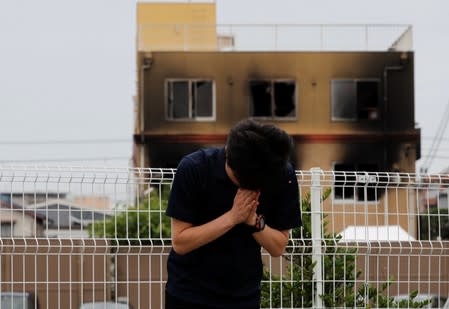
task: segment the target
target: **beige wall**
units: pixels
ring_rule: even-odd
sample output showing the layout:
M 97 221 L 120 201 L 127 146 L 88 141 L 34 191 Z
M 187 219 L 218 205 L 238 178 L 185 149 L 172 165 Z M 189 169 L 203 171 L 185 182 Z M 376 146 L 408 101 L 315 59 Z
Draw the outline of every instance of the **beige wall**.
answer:
M 106 210 L 111 210 L 112 208 L 112 204 L 111 199 L 107 196 L 82 195 L 84 196 L 75 196 L 72 200 L 73 204 L 81 208 L 91 209 Z
M 410 194 L 405 190 L 396 191 L 389 188 L 388 193 L 383 190 L 379 190 L 379 201 L 368 201 L 366 204 L 364 201 L 343 203 L 330 198 L 323 204 L 323 212 L 326 216 L 327 226 L 329 232 L 340 233 L 348 226 L 371 226 L 398 225 L 416 239 L 418 239 L 417 230 L 417 225 L 416 202 L 412 199 L 407 201 L 407 194 Z
M 215 3 L 141 3 L 137 3 L 137 45 L 139 51 L 166 50 L 213 50 L 217 48 L 216 21 L 216 16 Z
M 7 223 L 14 223 L 12 236 L 17 237 L 38 237 L 44 235 L 44 229 L 41 223 L 40 224 L 36 218 L 19 210 L 15 211 L 11 209 L 0 208 L 0 221 Z
M 96 300 L 112 299 L 114 289 L 117 297 L 125 297 L 134 308 L 160 308 L 163 303 L 165 283 L 167 279 L 166 264 L 169 247 L 164 248 L 147 246 L 132 248 L 124 247 L 112 254 L 105 240 L 95 239 L 79 241 L 71 239 L 38 240 L 32 238 L 28 239 L 2 240 L 2 254 L 0 258 L 0 291 L 26 291 L 35 293 L 41 308 L 79 308 L 81 303 Z M 446 296 L 449 291 L 449 264 L 447 244 L 440 242 L 387 242 L 373 242 L 368 244 L 358 243 L 356 256 L 357 270 L 361 270 L 360 284 L 367 282 L 376 288 L 376 284 L 386 282 L 392 275 L 395 279 L 389 290 L 390 295 L 408 293 L 416 289 L 421 293 L 436 292 Z M 264 264 L 273 274 L 283 274 L 291 263 L 283 258 L 268 258 L 265 251 L 263 256 Z M 113 255 L 116 265 L 116 277 L 111 277 L 111 259 Z M 345 249 L 353 249 L 353 244 L 339 243 Z M 309 251 L 307 247 L 296 249 Z
M 324 170 L 333 170 L 335 163 L 355 162 L 364 163 L 378 163 L 379 171 L 398 171 L 410 173 L 415 172 L 416 152 L 416 145 L 410 142 L 400 142 L 402 141 L 383 143 L 384 142 L 363 141 L 360 139 L 356 141 L 343 141 L 311 142 L 302 142 L 296 144 L 296 164 L 299 169 L 309 169 L 314 167 L 318 167 Z
M 249 117 L 250 101 L 248 82 L 253 79 L 290 79 L 296 81 L 296 118 L 290 119 L 263 120 L 278 125 L 294 137 L 297 145 L 295 160 L 297 169 L 308 169 L 312 167 L 331 169 L 334 162 L 342 162 L 355 161 L 362 157 L 364 162 L 382 162 L 379 168 L 383 171 L 399 170 L 405 172 L 414 172 L 417 152 L 417 137 L 419 133 L 414 127 L 413 55 L 396 52 L 224 52 L 155 52 L 150 54 L 139 53 L 140 64 L 144 58 L 151 59 L 151 65 L 139 78 L 139 90 L 141 106 L 138 115 L 143 109 L 144 121 L 144 135 L 150 137 L 154 136 L 199 135 L 207 136 L 216 135 L 225 137 L 230 127 L 239 120 Z M 202 78 L 215 80 L 215 120 L 205 121 L 166 120 L 165 80 L 172 78 Z M 338 121 L 332 120 L 331 103 L 331 83 L 332 79 L 379 79 L 379 100 L 380 118 L 376 120 Z M 166 148 L 153 142 L 148 144 L 147 155 L 175 147 L 168 142 Z M 141 132 L 136 126 L 136 134 Z M 199 146 L 211 143 L 203 142 Z
M 201 134 L 206 131 L 210 134 L 226 134 L 228 128 L 237 121 L 249 116 L 249 104 L 248 81 L 252 79 L 271 78 L 287 78 L 296 80 L 296 89 L 297 119 L 293 121 L 283 120 L 274 122 L 292 134 L 362 133 L 366 131 L 381 132 L 384 128 L 388 130 L 414 130 L 413 54 L 408 54 L 408 59 L 402 70 L 390 70 L 387 75 L 388 85 L 387 89 L 389 100 L 381 103 L 381 113 L 386 113 L 380 120 L 344 122 L 331 120 L 330 85 L 332 79 L 372 78 L 380 79 L 381 101 L 383 97 L 385 67 L 401 65 L 400 53 L 394 52 L 375 53 L 371 52 L 336 52 L 332 53 L 294 52 L 290 53 L 262 52 L 233 52 L 229 53 L 211 52 L 161 52 L 152 54 L 153 65 L 144 75 L 143 87 L 145 126 L 145 132 L 156 134 L 176 134 L 180 133 Z M 165 121 L 165 106 L 164 81 L 169 78 L 206 78 L 215 80 L 216 94 L 216 121 L 205 122 L 183 121 Z
M 111 279 L 109 249 L 105 240 L 99 239 L 85 239 L 81 240 L 67 239 L 54 239 L 17 238 L 13 239 L 2 239 L 2 254 L 0 258 L 0 291 L 12 291 L 16 292 L 23 291 L 31 292 L 38 298 L 39 308 L 78 308 L 83 303 L 95 300 L 108 300 L 112 298 L 111 291 L 112 284 Z

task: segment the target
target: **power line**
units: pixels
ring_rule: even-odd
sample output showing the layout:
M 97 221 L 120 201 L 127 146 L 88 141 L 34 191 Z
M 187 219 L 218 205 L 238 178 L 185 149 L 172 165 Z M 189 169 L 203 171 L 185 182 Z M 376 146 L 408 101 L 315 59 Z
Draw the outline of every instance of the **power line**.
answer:
M 449 159 L 449 156 L 434 156 L 436 155 L 432 156 L 432 158 L 439 159 Z M 421 159 L 430 157 L 428 156 L 422 156 Z
M 437 133 L 431 144 L 430 149 L 427 156 L 426 155 L 424 161 L 420 169 L 422 172 L 426 172 L 430 167 L 435 157 L 441 142 L 443 139 L 444 133 L 448 124 L 449 114 L 449 101 L 448 103 L 439 124 L 437 131 Z
M 115 157 L 107 157 L 75 158 L 60 158 L 44 159 L 22 160 L 0 160 L 0 163 L 4 164 L 5 163 L 30 163 L 51 162 L 73 162 L 94 161 L 102 161 L 123 160 L 128 160 L 131 158 L 129 157 L 122 156 L 119 156 Z
M 449 151 L 449 148 L 439 148 L 438 151 Z M 428 150 L 431 148 L 427 147 L 421 147 L 421 150 Z
M 422 136 L 421 139 L 424 140 L 431 140 L 433 141 L 436 137 L 437 136 Z M 444 141 L 449 141 L 449 137 L 445 138 L 444 136 L 443 138 L 440 139 Z
M 24 141 L 0 141 L 0 146 L 5 145 L 23 146 L 32 145 L 44 145 L 67 144 L 102 144 L 125 143 L 131 143 L 133 139 L 81 139 L 77 140 L 44 140 L 38 141 L 34 140 Z

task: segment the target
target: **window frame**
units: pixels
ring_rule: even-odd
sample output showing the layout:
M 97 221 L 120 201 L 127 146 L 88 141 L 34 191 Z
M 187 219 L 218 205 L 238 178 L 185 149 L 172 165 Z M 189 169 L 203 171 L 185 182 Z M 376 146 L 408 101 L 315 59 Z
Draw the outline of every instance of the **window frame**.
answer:
M 298 118 L 298 102 L 297 104 L 298 96 L 298 90 L 299 88 L 296 79 L 292 78 L 259 78 L 253 79 L 248 80 L 248 90 L 249 94 L 248 97 L 249 101 L 248 108 L 248 112 L 249 118 L 259 120 L 265 120 L 288 121 L 296 121 Z M 294 93 L 293 97 L 294 101 L 294 107 L 295 115 L 293 116 L 279 117 L 281 116 L 275 116 L 275 110 L 276 106 L 275 101 L 273 89 L 270 93 L 271 99 L 270 106 L 271 104 L 271 116 L 254 116 L 252 115 L 254 111 L 252 95 L 250 86 L 252 82 L 270 82 L 272 90 L 274 87 L 274 82 L 288 82 L 293 84 L 295 88 L 294 89 Z
M 210 78 L 167 78 L 164 82 L 164 110 L 165 120 L 169 121 L 180 122 L 201 122 L 216 121 L 216 87 L 215 80 Z M 193 94 L 192 90 L 193 84 L 199 82 L 210 82 L 212 87 L 212 98 L 211 105 L 212 115 L 207 117 L 201 116 L 192 117 L 193 103 Z M 172 94 L 173 93 L 169 93 L 169 84 L 175 82 L 188 82 L 188 105 L 189 103 L 188 110 L 189 117 L 177 118 L 173 117 L 173 111 L 170 111 L 170 105 L 169 101 Z
M 381 84 L 381 78 L 335 78 L 330 80 L 330 102 L 331 120 L 334 122 L 346 122 L 369 121 L 378 121 L 382 120 L 382 116 L 380 112 L 381 110 L 382 97 Z M 355 106 L 356 112 L 353 118 L 347 118 L 334 116 L 334 103 L 333 86 L 334 82 L 341 82 L 344 81 L 352 81 L 354 85 Z M 378 102 L 377 108 L 378 116 L 376 119 L 365 118 L 361 118 L 358 116 L 359 104 L 357 100 L 357 82 L 376 82 L 378 86 L 377 88 Z
M 338 161 L 333 161 L 332 164 L 332 171 L 336 176 L 335 172 L 344 172 L 349 174 L 355 177 L 354 182 L 353 188 L 354 188 L 352 197 L 348 198 L 337 198 L 335 195 L 335 178 L 332 187 L 332 199 L 335 204 L 357 204 L 378 205 L 380 202 L 382 194 L 377 191 L 383 188 L 379 186 L 380 178 L 379 171 L 373 172 L 363 170 L 359 170 L 359 166 L 368 164 L 377 166 L 376 170 L 379 169 L 379 163 L 367 162 L 357 162 L 357 163 Z M 375 199 L 371 200 L 366 198 L 361 200 L 358 197 L 359 193 L 358 190 L 364 188 L 364 186 L 357 185 L 360 183 L 359 178 L 365 176 L 361 172 L 368 172 L 368 177 L 375 176 L 376 178 L 376 186 L 372 187 L 375 191 Z M 354 171 L 336 171 L 334 166 L 339 165 L 351 165 L 354 167 Z M 371 181 L 367 182 L 370 183 Z

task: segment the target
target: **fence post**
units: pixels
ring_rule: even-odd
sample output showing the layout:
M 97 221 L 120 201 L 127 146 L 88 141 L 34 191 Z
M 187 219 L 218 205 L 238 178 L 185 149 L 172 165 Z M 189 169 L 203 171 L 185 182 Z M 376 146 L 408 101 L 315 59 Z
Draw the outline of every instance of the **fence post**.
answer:
M 315 270 L 313 276 L 314 281 L 316 285 L 316 292 L 313 301 L 313 308 L 324 308 L 322 300 L 320 296 L 324 294 L 322 260 L 322 246 L 321 242 L 322 238 L 322 227 L 321 204 L 321 189 L 320 178 L 322 174 L 322 170 L 319 168 L 313 168 L 310 170 L 312 175 L 311 196 L 311 207 L 312 251 L 312 262 L 315 263 Z

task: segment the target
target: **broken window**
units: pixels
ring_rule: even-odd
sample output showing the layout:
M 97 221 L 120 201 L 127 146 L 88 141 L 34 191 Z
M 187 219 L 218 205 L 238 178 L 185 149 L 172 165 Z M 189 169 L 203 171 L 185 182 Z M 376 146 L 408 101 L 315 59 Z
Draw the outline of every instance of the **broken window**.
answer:
M 289 80 L 256 80 L 254 81 L 250 81 L 249 85 L 250 91 L 250 115 L 253 117 L 286 118 L 292 118 L 296 117 L 295 90 L 295 81 Z
M 375 120 L 380 118 L 379 103 L 379 80 L 332 80 L 331 87 L 332 120 L 357 120 L 362 119 Z
M 181 119 L 204 120 L 210 120 L 214 118 L 215 103 L 214 90 L 214 83 L 210 80 L 202 80 L 191 79 L 187 80 L 169 80 L 166 82 L 167 100 L 167 119 Z
M 213 99 L 213 95 L 212 82 L 208 81 L 197 81 L 192 83 L 192 96 L 193 100 L 192 109 L 192 113 L 193 117 L 211 117 L 213 114 L 213 105 L 212 103 Z
M 336 200 L 367 201 L 378 201 L 380 192 L 378 186 L 379 181 L 377 164 L 364 163 L 360 164 L 344 163 L 336 163 L 334 166 L 334 176 L 335 174 L 334 182 L 333 195 Z

